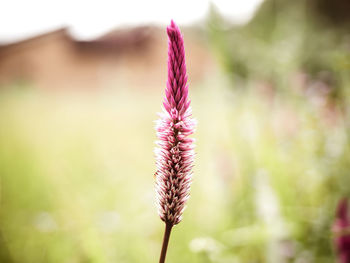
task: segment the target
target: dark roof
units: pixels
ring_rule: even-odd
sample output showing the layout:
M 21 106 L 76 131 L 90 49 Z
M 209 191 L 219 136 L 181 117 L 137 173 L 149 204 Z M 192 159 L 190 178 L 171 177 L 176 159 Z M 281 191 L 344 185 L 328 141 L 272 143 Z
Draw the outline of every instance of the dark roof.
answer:
M 63 35 L 69 37 L 67 38 L 71 38 L 70 34 L 69 34 L 67 26 L 56 30 L 41 34 L 16 42 L 8 44 L 0 44 L 0 48 L 3 48 L 12 47 L 35 41 L 36 41 L 52 36 L 59 35 Z
M 68 28 L 66 27 L 30 38 L 17 42 L 5 45 L 0 45 L 0 56 L 4 55 L 9 51 L 19 48 L 30 48 L 32 44 L 36 44 L 41 41 L 50 38 L 59 38 L 67 40 L 71 42 L 77 46 L 79 50 L 84 51 L 105 52 L 112 51 L 114 52 L 119 51 L 124 51 L 130 49 L 138 49 L 146 47 L 147 45 L 152 39 L 157 29 L 156 27 L 145 26 L 141 27 L 114 30 L 94 40 L 83 41 L 74 39 L 69 32 Z
M 35 36 L 24 40 L 9 44 L 4 45 L 0 45 L 0 56 L 3 56 L 12 51 L 24 48 L 29 48 L 33 46 L 31 45 L 36 45 L 38 42 L 43 41 L 49 38 L 63 38 L 73 42 L 74 41 L 70 34 L 69 33 L 68 28 L 64 27 L 53 31 Z
M 144 47 L 151 41 L 155 33 L 156 29 L 155 27 L 149 27 L 145 26 L 143 27 L 139 27 L 126 29 L 122 29 L 114 30 L 106 34 L 101 37 L 94 40 L 86 41 L 75 41 L 81 47 L 86 49 L 105 50 L 103 51 L 110 50 L 120 50 L 133 49 L 139 47 L 139 48 Z

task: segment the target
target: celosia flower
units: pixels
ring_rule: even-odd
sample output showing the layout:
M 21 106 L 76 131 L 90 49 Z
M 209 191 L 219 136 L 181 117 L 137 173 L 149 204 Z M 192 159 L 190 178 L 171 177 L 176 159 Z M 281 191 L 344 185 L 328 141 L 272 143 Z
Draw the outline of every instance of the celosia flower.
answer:
M 337 250 L 338 260 L 339 263 L 350 263 L 350 219 L 347 199 L 344 199 L 339 202 L 336 213 L 336 218 L 333 226 L 333 230 L 335 234 L 335 245 Z
M 188 98 L 188 89 L 183 38 L 179 29 L 175 23 L 171 20 L 171 24 L 167 28 L 168 40 L 168 77 L 163 104 L 164 108 L 157 123 L 156 128 L 158 140 L 156 143 L 158 147 L 155 149 L 157 169 L 156 176 L 156 191 L 158 206 L 158 212 L 161 219 L 168 225 L 172 226 L 178 224 L 181 220 L 185 205 L 189 195 L 192 173 L 194 154 L 194 139 L 187 137 L 194 132 L 195 122 L 191 115 L 190 101 Z

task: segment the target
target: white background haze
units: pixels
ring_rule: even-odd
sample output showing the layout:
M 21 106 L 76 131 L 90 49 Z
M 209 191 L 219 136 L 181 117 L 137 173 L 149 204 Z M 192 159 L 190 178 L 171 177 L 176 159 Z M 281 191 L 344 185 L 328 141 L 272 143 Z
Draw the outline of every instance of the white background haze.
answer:
M 69 27 L 74 37 L 81 39 L 89 39 L 94 38 L 116 27 L 140 25 L 149 23 L 156 24 L 165 25 L 169 23 L 170 19 L 174 19 L 180 25 L 192 23 L 204 18 L 208 11 L 210 3 L 214 4 L 221 13 L 227 18 L 236 23 L 243 23 L 249 20 L 261 2 L 263 0 L 216 0 L 212 1 L 206 0 L 182 0 L 172 1 L 152 0 L 148 1 L 128 0 L 124 1 L 116 0 L 8 0 L 1 3 L 0 14 L 0 43 L 10 43 L 65 26 Z

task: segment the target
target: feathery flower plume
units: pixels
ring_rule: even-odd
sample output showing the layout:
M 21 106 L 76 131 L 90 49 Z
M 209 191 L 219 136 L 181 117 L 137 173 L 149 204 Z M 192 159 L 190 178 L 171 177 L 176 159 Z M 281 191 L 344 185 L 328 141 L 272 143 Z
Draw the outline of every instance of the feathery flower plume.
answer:
M 338 263 L 350 263 L 350 217 L 349 213 L 348 200 L 344 198 L 339 202 L 336 213 L 336 218 L 333 226 L 333 230 L 335 235 L 335 239 L 334 242 L 336 247 L 338 259 Z
M 163 247 L 160 262 L 164 262 L 168 242 L 172 227 L 181 221 L 186 202 L 189 197 L 189 193 L 191 181 L 194 155 L 194 139 L 187 137 L 194 132 L 195 125 L 195 121 L 191 116 L 190 100 L 188 98 L 188 89 L 185 59 L 184 40 L 178 27 L 172 20 L 171 23 L 167 28 L 168 40 L 168 77 L 163 104 L 164 108 L 157 123 L 156 128 L 158 140 L 156 143 L 158 147 L 155 149 L 157 170 L 156 175 L 156 191 L 158 211 L 160 218 L 166 223 L 166 228 L 163 243 Z

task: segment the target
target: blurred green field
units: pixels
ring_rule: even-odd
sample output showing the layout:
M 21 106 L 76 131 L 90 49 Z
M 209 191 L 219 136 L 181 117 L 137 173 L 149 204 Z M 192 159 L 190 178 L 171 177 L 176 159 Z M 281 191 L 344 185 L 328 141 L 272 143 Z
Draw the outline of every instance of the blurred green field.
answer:
M 288 263 L 326 263 L 335 262 L 332 227 L 336 205 L 341 198 L 350 196 L 350 132 L 350 62 L 349 30 L 340 26 L 334 27 L 316 23 L 303 1 L 271 1 L 267 0 L 252 21 L 243 27 L 231 27 L 212 9 L 201 36 L 222 67 L 209 73 L 205 79 L 190 86 L 193 114 L 198 121 L 196 134 L 196 157 L 191 195 L 183 220 L 172 232 L 167 258 L 167 263 Z M 110 90 L 79 92 L 44 92 L 32 87 L 20 86 L 2 87 L 0 94 L 0 263 L 112 263 L 158 262 L 164 225 L 158 217 L 155 204 L 154 183 L 155 162 L 153 152 L 155 138 L 154 123 L 160 110 L 163 88 L 146 91 L 125 86 Z
M 146 93 L 126 90 L 92 93 L 45 93 L 30 89 L 18 89 L 14 87 L 0 93 L 0 159 L 1 193 L 0 220 L 2 262 L 154 262 L 158 260 L 164 226 L 157 215 L 154 198 L 154 121 L 160 108 L 162 91 Z M 331 229 L 335 206 L 339 198 L 349 193 L 348 178 L 350 152 L 346 123 L 335 107 L 334 113 L 338 120 L 329 122 L 318 108 L 303 97 L 278 94 L 269 99 L 252 88 L 244 91 L 232 89 L 230 82 L 221 73 L 217 73 L 191 89 L 194 116 L 199 122 L 196 134 L 197 152 L 191 198 L 182 223 L 174 228 L 170 243 L 168 262 L 334 262 Z

